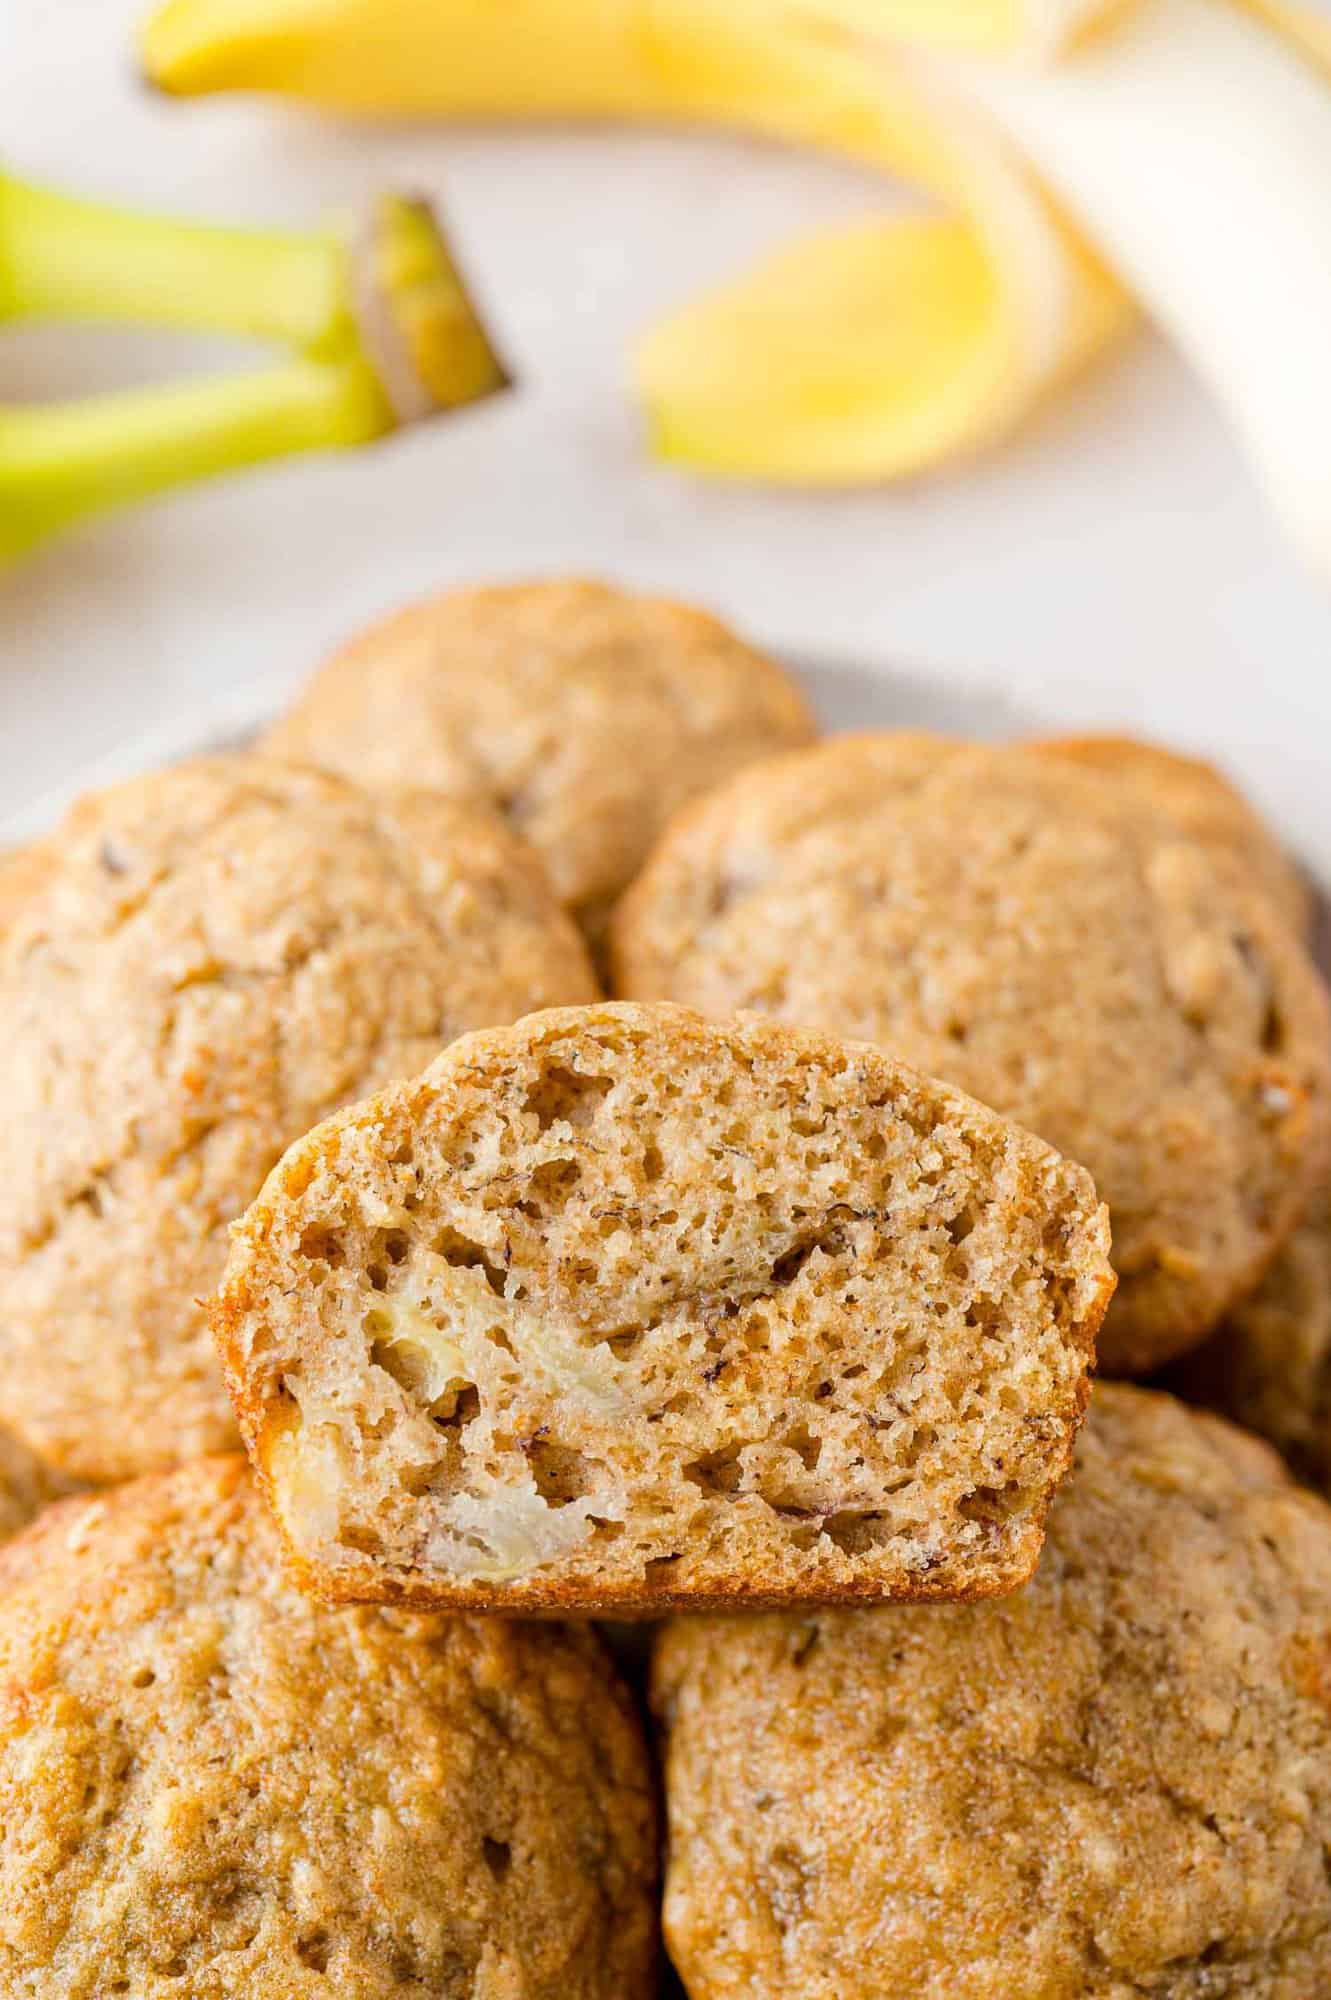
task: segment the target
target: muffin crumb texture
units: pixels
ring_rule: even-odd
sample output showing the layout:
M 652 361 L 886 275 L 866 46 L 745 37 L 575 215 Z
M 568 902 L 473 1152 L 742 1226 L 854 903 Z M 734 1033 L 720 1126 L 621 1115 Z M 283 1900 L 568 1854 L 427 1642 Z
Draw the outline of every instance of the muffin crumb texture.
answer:
M 309 1603 L 284 1580 L 276 1539 L 241 1458 L 208 1460 L 92 1498 L 64 1502 L 0 1555 L 0 1991 L 12 2000 L 314 2000 L 331 1992 L 368 2000 L 646 2000 L 654 1993 L 655 1835 L 651 1772 L 630 1703 L 592 1633 Z
M 1105 1218 L 1089 1178 L 1015 1126 L 876 1052 L 751 1019 L 711 1024 L 680 1008 L 604 1007 L 553 1012 L 457 1042 L 421 1077 L 329 1121 L 290 1150 L 239 1227 L 215 1319 L 244 1434 L 305 1579 L 327 1595 L 511 1607 L 649 1610 L 668 1604 L 978 1595 L 1011 1587 L 1029 1574 L 1083 1406 L 1094 1333 L 1111 1287 Z
M 1221 1420 L 1126 1385 L 1097 1388 L 1071 1476 L 1054 1502 L 1044 1558 L 1028 1588 L 991 1604 L 676 1620 L 658 1645 L 653 1698 L 664 1727 L 670 1850 L 665 1908 L 667 1945 L 696 2000 L 1132 2000 L 1322 2000 L 1331 1990 L 1331 1650 L 1331 1511 L 1290 1482 L 1274 1453 Z

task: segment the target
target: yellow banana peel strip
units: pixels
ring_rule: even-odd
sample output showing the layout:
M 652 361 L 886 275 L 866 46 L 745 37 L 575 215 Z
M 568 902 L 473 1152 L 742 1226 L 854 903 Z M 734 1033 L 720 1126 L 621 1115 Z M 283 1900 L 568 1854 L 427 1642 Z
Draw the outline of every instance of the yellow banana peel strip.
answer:
M 141 52 L 149 77 L 167 91 L 275 90 L 353 114 L 454 117 L 568 117 L 718 125 L 836 152 L 906 181 L 929 197 L 928 211 L 863 221 L 795 243 L 732 286 L 684 309 L 642 341 L 635 365 L 652 437 L 660 452 L 719 475 L 807 484 L 875 481 L 921 471 L 990 445 L 1133 321 L 1134 302 L 1064 206 L 1067 163 L 1054 145 L 1029 146 L 1023 102 L 992 85 L 994 75 L 1061 89 L 1172 0 L 504 0 L 167 0 L 145 28 Z M 1284 0 L 1181 0 L 1194 11 L 1222 15 L 1302 69 L 1315 34 Z M 1086 188 L 1072 172 L 1072 206 L 1087 213 Z M 1229 106 L 1212 107 L 1223 130 Z
M 881 43 L 869 52 L 841 21 L 770 0 L 509 0 L 169 0 L 144 30 L 143 59 L 152 81 L 169 90 L 273 89 L 351 113 L 462 118 L 522 115 L 721 125 L 845 155 L 914 185 L 933 198 L 933 213 L 876 220 L 795 244 L 738 285 L 681 312 L 642 343 L 635 369 L 658 450 L 723 475 L 804 483 L 867 482 L 914 472 L 988 444 L 1015 425 L 1058 379 L 1110 339 L 1131 317 L 1129 303 L 1000 135 L 916 75 L 912 55 Z
M 1047 61 L 1079 46 L 1126 15 L 1144 0 L 805 0 L 811 13 L 861 34 L 936 51 L 952 51 Z
M 1052 386 L 1109 341 L 1131 318 L 1131 302 L 1068 227 L 1014 152 L 977 121 L 958 118 L 945 96 L 931 96 L 906 65 L 885 79 L 845 45 L 820 50 L 823 104 L 837 88 L 843 148 L 867 163 L 902 168 L 907 135 L 912 178 L 935 197 L 939 211 L 877 218 L 808 237 L 784 249 L 737 282 L 669 317 L 641 342 L 634 361 L 651 442 L 660 455 L 718 475 L 801 484 L 843 485 L 907 476 L 990 446 L 1014 427 Z

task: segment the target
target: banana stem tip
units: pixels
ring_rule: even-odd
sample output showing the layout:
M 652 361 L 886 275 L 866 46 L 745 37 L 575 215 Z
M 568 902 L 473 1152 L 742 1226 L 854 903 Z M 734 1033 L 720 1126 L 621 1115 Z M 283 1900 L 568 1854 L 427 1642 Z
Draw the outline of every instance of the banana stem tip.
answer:
M 411 423 L 507 390 L 513 379 L 489 335 L 462 276 L 434 206 L 422 195 L 380 195 L 351 241 L 351 296 L 361 341 L 398 424 Z

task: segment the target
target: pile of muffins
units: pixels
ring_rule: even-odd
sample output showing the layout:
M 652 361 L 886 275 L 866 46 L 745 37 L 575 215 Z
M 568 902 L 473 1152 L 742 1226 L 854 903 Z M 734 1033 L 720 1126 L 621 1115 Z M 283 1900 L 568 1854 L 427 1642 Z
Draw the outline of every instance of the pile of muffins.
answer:
M 5 2000 L 651 2000 L 674 1975 L 693 2000 L 1331 2000 L 1331 1272 L 1331 1005 L 1312 955 L 1313 897 L 1272 833 L 1219 773 L 1155 747 L 1109 737 L 986 746 L 907 732 L 825 738 L 784 671 L 702 613 L 587 583 L 459 592 L 386 621 L 327 662 L 256 750 L 182 765 L 81 800 L 55 832 L 0 865 L 0 1995 Z

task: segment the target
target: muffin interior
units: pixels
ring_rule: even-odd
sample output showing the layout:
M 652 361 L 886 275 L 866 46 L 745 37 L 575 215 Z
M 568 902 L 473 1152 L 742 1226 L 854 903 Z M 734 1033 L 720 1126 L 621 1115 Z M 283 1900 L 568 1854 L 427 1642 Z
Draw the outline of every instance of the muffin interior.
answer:
M 782 1600 L 793 1593 L 935 1595 L 1003 1587 L 1027 1574 L 1038 1552 L 1042 1512 L 1071 1447 L 1095 1327 L 1109 1287 L 1104 1225 L 1088 1178 L 1013 1126 L 872 1052 L 763 1028 L 730 1033 L 672 1009 L 604 1008 L 536 1018 L 534 1033 L 467 1038 L 416 1085 L 387 1094 L 294 1149 L 242 1233 L 219 1311 L 225 1346 L 276 1506 L 295 1550 L 335 1583 L 487 1589 L 525 1579 L 559 1593 L 593 1587 L 619 1602 L 708 1593 Z

